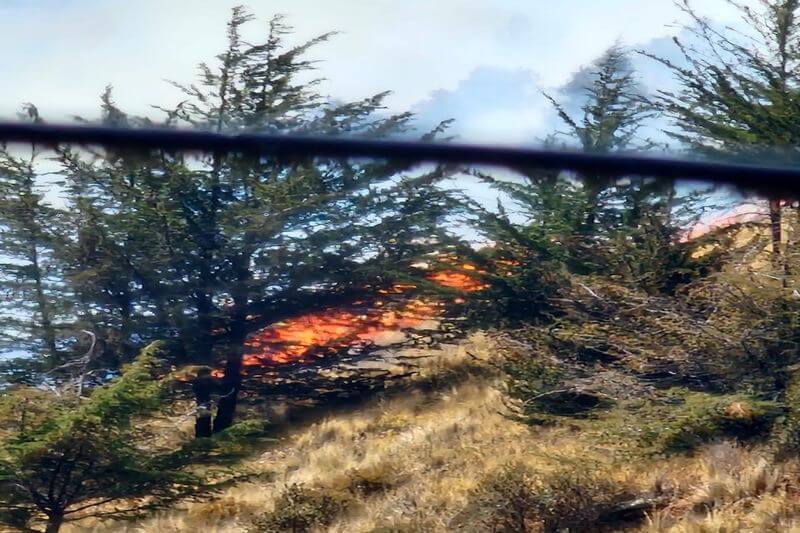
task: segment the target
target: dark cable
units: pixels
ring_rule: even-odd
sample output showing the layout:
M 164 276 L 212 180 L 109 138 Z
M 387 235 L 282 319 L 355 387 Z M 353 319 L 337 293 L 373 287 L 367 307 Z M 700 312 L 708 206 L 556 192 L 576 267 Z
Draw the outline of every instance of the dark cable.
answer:
M 359 138 L 299 136 L 249 133 L 229 134 L 177 129 L 127 129 L 82 125 L 60 125 L 0 122 L 0 142 L 27 142 L 49 145 L 68 143 L 86 145 L 100 145 L 111 148 L 138 148 L 225 153 L 235 152 L 285 157 L 328 157 L 337 158 L 358 157 L 426 162 L 459 163 L 498 165 L 514 168 L 537 168 L 547 170 L 566 170 L 594 175 L 641 176 L 694 179 L 732 184 L 756 191 L 800 191 L 800 166 L 775 166 L 688 160 L 633 154 L 597 154 L 584 152 L 465 144 L 363 139 Z

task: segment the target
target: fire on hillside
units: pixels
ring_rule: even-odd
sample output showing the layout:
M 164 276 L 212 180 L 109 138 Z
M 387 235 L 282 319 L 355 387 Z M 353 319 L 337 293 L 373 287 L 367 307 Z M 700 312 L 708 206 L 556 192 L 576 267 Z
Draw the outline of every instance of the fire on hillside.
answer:
M 404 330 L 417 327 L 427 321 L 435 320 L 441 314 L 444 304 L 441 300 L 414 298 L 402 298 L 403 294 L 417 288 L 414 284 L 396 284 L 392 288 L 378 291 L 382 298 L 368 304 L 358 301 L 345 308 L 331 308 L 318 310 L 269 325 L 250 336 L 245 343 L 243 367 L 266 366 L 309 362 L 338 352 L 344 349 L 362 347 L 372 344 L 388 344 Z M 488 286 L 474 275 L 482 272 L 469 263 L 435 272 L 427 276 L 429 280 L 444 287 L 469 292 L 484 290 Z M 224 375 L 223 370 L 214 370 L 213 375 L 220 378 Z M 457 304 L 464 303 L 464 299 L 456 297 L 453 302 Z

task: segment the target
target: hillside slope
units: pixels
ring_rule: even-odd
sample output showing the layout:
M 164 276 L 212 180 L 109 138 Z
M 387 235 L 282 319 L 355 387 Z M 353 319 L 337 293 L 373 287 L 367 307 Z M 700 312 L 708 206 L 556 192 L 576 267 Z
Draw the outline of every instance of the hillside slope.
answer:
M 259 476 L 252 481 L 235 485 L 210 501 L 185 504 L 137 523 L 74 523 L 66 531 L 207 531 L 211 532 L 270 531 L 398 532 L 403 531 L 540 531 L 570 527 L 576 530 L 725 531 L 800 530 L 800 493 L 795 462 L 772 463 L 765 446 L 740 444 L 723 436 L 702 433 L 699 422 L 710 408 L 735 421 L 757 416 L 751 408 L 723 395 L 708 395 L 675 388 L 660 391 L 645 384 L 610 407 L 579 417 L 566 417 L 544 426 L 529 426 L 514 419 L 515 405 L 508 398 L 494 363 L 516 350 L 508 335 L 477 333 L 456 345 L 444 346 L 425 362 L 416 385 L 404 393 L 375 398 L 355 408 L 312 415 L 284 432 L 277 441 L 236 466 Z M 634 376 L 616 364 L 597 369 L 595 388 L 613 383 L 635 388 Z M 668 439 L 689 434 L 698 438 L 691 450 L 668 453 L 656 449 Z

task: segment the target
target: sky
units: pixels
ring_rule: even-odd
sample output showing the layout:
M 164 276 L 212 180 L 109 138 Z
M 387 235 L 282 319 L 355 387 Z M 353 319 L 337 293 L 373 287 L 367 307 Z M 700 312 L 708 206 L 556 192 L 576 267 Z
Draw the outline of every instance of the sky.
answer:
M 679 35 L 686 19 L 670 0 L 250 0 L 244 4 L 258 18 L 244 28 L 244 37 L 254 42 L 264 38 L 270 16 L 281 13 L 297 32 L 290 38 L 296 44 L 328 31 L 339 32 L 330 42 L 314 49 L 311 56 L 319 61 L 319 74 L 327 79 L 321 89 L 333 100 L 357 100 L 389 89 L 393 93 L 387 100 L 390 112 L 414 111 L 422 131 L 445 119 L 456 119 L 450 131 L 462 142 L 532 144 L 558 128 L 558 120 L 541 91 L 556 95 L 568 110 L 579 110 L 587 67 L 615 42 L 672 58 L 676 52 L 670 36 Z M 113 85 L 116 103 L 130 114 L 158 116 L 152 105 L 170 107 L 180 102 L 181 94 L 165 80 L 189 83 L 195 78 L 199 61 L 211 61 L 225 47 L 225 26 L 235 1 L 223 0 L 0 0 L 0 119 L 13 119 L 25 103 L 34 103 L 48 122 L 64 122 L 76 115 L 94 119 L 104 86 Z M 669 87 L 673 82 L 668 72 L 651 61 L 634 58 L 645 91 Z M 694 0 L 699 12 L 720 24 L 735 24 L 738 18 L 725 0 Z M 494 205 L 496 194 L 473 183 L 464 187 L 488 206 Z M 58 203 L 56 188 L 50 188 L 53 203 Z
M 392 111 L 416 111 L 421 128 L 454 117 L 453 131 L 463 142 L 530 143 L 556 128 L 556 118 L 540 91 L 556 92 L 568 103 L 579 106 L 581 88 L 575 83 L 584 68 L 615 42 L 668 55 L 675 52 L 670 39 L 685 18 L 670 0 L 336 0 L 252 0 L 244 4 L 258 18 L 245 28 L 245 38 L 256 40 L 263 36 L 269 16 L 281 12 L 296 29 L 296 42 L 333 30 L 341 32 L 312 53 L 326 82 L 322 89 L 332 98 L 342 100 L 359 99 L 384 90 L 394 91 L 387 102 Z M 97 115 L 98 96 L 107 84 L 113 85 L 116 102 L 129 113 L 154 115 L 151 105 L 174 105 L 181 97 L 165 80 L 192 81 L 198 61 L 210 61 L 224 47 L 225 25 L 231 7 L 239 3 L 226 0 L 101 0 L 0 0 L 0 46 L 7 52 L 0 57 L 1 80 L 0 117 L 12 119 L 25 102 L 35 103 L 48 121 L 65 121 L 75 114 L 91 118 Z M 724 0 L 696 0 L 698 11 L 722 24 L 734 23 L 737 17 Z M 671 83 L 668 74 L 647 61 L 636 59 L 644 87 L 652 89 Z

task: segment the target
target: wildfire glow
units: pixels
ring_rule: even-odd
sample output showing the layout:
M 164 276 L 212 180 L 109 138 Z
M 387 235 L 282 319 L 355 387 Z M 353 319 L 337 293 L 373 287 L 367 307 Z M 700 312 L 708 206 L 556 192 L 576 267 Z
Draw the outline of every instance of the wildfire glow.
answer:
M 488 285 L 482 282 L 471 275 L 466 273 L 453 270 L 446 270 L 433 273 L 428 276 L 428 279 L 437 283 L 445 287 L 457 289 L 467 292 L 479 291 L 488 288 Z M 472 271 L 477 271 L 476 267 L 468 264 L 463 266 L 470 266 Z
M 259 331 L 246 340 L 243 361 L 245 367 L 303 362 L 347 348 L 377 343 L 399 336 L 403 330 L 416 327 L 425 321 L 435 319 L 441 313 L 442 303 L 417 299 L 403 300 L 397 298 L 417 286 L 412 284 L 397 284 L 390 288 L 378 290 L 377 293 L 386 296 L 387 300 L 376 300 L 367 309 L 323 309 L 273 324 Z M 474 277 L 475 273 L 485 273 L 473 265 L 463 264 L 452 269 L 431 273 L 427 278 L 443 286 L 469 292 L 484 290 L 489 286 Z M 218 378 L 224 375 L 221 370 L 214 370 L 211 374 Z M 365 306 L 365 301 L 355 301 L 352 306 Z M 454 303 L 465 303 L 464 298 L 454 298 Z
M 435 316 L 438 305 L 418 300 L 411 300 L 399 309 L 373 309 L 362 313 L 346 310 L 330 309 L 318 311 L 277 323 L 261 330 L 246 341 L 243 363 L 246 366 L 281 364 L 304 361 L 310 358 L 351 346 L 363 345 L 379 341 L 386 333 L 414 327 Z
M 697 223 L 680 238 L 682 242 L 692 241 L 712 232 L 739 224 L 751 222 L 767 222 L 769 219 L 768 207 L 763 203 L 747 202 L 739 205 L 727 211 L 721 213 L 717 213 Z

